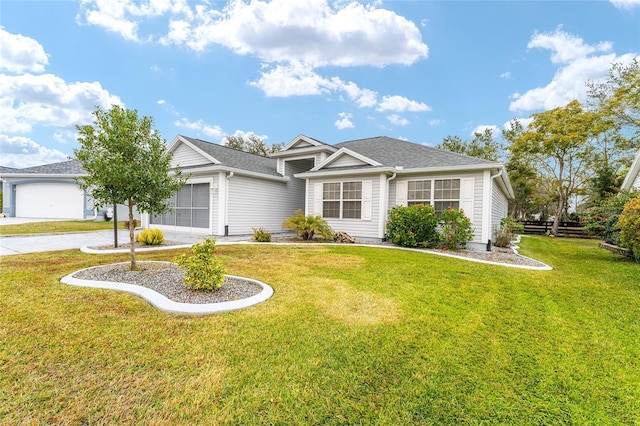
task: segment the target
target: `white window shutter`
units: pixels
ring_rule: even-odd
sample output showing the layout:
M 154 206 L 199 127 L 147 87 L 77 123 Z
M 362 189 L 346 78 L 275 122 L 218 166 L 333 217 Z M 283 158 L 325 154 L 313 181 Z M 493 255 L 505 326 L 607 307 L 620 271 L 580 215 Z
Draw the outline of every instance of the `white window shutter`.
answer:
M 313 209 L 313 214 L 322 216 L 323 206 L 323 183 L 314 183 Z
M 362 191 L 361 214 L 361 220 L 372 220 L 372 180 L 362 181 Z
M 407 206 L 408 190 L 408 181 L 396 181 L 396 199 L 395 206 Z
M 460 197 L 461 201 L 460 206 L 464 213 L 473 223 L 474 220 L 473 214 L 474 202 L 474 195 L 475 185 L 474 178 L 461 178 L 460 193 Z

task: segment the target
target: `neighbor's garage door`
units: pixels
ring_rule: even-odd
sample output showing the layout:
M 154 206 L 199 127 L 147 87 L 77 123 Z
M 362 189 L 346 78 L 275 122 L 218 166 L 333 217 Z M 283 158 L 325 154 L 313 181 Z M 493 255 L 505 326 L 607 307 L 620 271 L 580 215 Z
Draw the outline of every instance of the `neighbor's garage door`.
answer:
M 84 193 L 74 184 L 36 183 L 32 184 L 24 184 L 16 186 L 16 217 L 34 218 L 84 219 Z

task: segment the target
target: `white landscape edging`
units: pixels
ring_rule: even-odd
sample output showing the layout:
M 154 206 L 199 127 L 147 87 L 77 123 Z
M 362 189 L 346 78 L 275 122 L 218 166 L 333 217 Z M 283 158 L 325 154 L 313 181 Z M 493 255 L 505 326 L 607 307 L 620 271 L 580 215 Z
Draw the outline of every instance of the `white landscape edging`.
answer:
M 229 275 L 225 275 L 227 278 L 245 280 L 258 285 L 262 287 L 262 291 L 256 295 L 243 299 L 233 301 L 203 304 L 196 304 L 177 302 L 169 299 L 163 295 L 153 290 L 146 287 L 130 284 L 106 281 L 97 281 L 74 278 L 73 275 L 81 271 L 77 271 L 62 278 L 60 281 L 65 284 L 77 286 L 107 289 L 122 291 L 136 295 L 142 298 L 155 307 L 165 312 L 179 314 L 202 315 L 241 309 L 249 307 L 265 301 L 273 295 L 274 291 L 270 286 L 262 282 L 248 278 Z

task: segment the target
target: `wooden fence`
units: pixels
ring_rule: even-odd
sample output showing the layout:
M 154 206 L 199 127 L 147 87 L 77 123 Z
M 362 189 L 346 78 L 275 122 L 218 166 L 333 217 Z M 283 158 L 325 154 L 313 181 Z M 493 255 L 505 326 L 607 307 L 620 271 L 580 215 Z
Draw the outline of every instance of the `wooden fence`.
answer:
M 557 235 L 555 236 L 562 237 L 585 238 L 592 238 L 583 231 L 582 225 L 578 222 L 560 222 Z M 524 234 L 549 234 L 551 230 L 553 223 L 552 221 L 521 221 L 524 227 Z

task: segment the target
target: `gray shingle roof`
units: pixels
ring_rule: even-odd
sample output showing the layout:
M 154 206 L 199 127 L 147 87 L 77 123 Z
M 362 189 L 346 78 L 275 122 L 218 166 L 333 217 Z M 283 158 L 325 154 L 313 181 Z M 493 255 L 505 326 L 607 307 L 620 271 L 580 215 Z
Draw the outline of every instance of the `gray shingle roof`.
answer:
M 11 173 L 15 173 L 18 169 L 10 167 L 2 166 L 0 166 L 0 174 Z
M 474 165 L 484 165 L 495 164 L 493 162 L 448 151 L 384 136 L 370 138 L 343 142 L 333 145 L 338 148 L 346 148 L 358 153 L 378 162 L 387 167 L 401 166 L 406 169 L 411 168 L 440 167 Z
M 13 169 L 9 171 L 2 171 L 2 173 L 34 174 L 60 174 L 79 175 L 86 174 L 79 161 L 73 159 L 67 161 L 30 167 L 18 169 Z
M 277 160 L 238 150 L 214 143 L 184 136 L 180 136 L 201 150 L 222 163 L 222 165 L 233 168 L 281 177 L 277 170 Z

